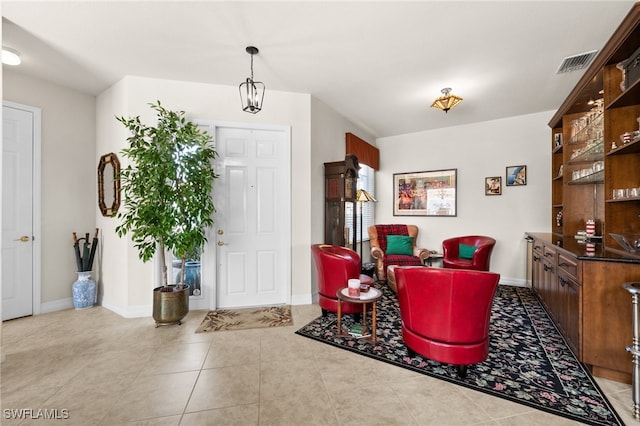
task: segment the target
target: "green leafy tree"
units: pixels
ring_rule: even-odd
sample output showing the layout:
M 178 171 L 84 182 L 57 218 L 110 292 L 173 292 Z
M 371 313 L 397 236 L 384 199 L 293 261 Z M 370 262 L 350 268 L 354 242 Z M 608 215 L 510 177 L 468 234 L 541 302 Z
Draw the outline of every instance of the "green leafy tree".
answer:
M 146 262 L 151 259 L 158 249 L 161 257 L 164 290 L 169 290 L 165 249 L 182 259 L 180 284 L 184 282 L 185 263 L 190 252 L 200 252 L 206 241 L 206 230 L 213 225 L 214 204 L 211 194 L 213 182 L 218 176 L 214 173 L 212 162 L 217 155 L 209 135 L 192 122 L 185 120 L 185 111 L 169 111 L 158 101 L 149 105 L 157 114 L 157 125 L 149 126 L 141 123 L 139 116 L 132 118 L 116 117 L 132 134 L 127 140 L 130 146 L 122 150 L 122 155 L 130 160 L 130 164 L 121 170 L 119 177 L 124 195 L 124 209 L 117 214 L 121 222 L 116 228 L 116 233 L 121 237 L 129 233 L 141 259 Z

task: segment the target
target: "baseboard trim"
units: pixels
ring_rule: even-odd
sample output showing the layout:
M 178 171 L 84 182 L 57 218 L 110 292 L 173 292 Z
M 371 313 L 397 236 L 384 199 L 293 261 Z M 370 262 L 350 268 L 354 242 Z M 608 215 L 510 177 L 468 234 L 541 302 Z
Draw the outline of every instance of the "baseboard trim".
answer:
M 152 317 L 153 309 L 151 305 L 122 306 L 112 304 L 103 300 L 101 305 L 105 308 L 108 309 L 117 314 L 125 318 L 131 318 Z
M 526 279 L 522 279 L 510 278 L 506 277 L 508 278 L 501 278 L 499 282 L 500 285 L 507 285 L 521 287 L 530 287 L 530 284 L 528 283 Z
M 63 310 L 75 308 L 74 307 L 72 298 L 65 298 L 49 302 L 45 302 L 40 304 L 40 314 L 43 314 Z
M 292 295 L 291 298 L 291 305 L 307 305 L 312 303 L 312 295 L 310 294 L 307 294 L 303 295 Z

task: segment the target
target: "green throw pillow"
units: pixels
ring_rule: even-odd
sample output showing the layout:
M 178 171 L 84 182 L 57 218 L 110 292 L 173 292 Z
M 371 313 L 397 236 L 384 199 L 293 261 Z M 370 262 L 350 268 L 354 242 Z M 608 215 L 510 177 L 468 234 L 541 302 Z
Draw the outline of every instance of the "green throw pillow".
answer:
M 459 258 L 469 259 L 473 259 L 473 255 L 477 248 L 478 247 L 474 246 L 463 244 L 459 244 Z
M 387 248 L 386 255 L 413 255 L 413 237 L 409 236 L 395 235 L 387 235 Z

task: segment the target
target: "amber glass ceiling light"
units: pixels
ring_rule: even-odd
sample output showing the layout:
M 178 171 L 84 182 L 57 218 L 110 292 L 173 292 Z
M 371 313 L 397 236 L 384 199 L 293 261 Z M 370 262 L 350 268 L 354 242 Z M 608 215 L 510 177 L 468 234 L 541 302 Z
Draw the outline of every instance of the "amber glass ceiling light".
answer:
M 456 95 L 451 94 L 451 88 L 445 88 L 441 90 L 443 95 L 435 100 L 430 107 L 442 110 L 446 113 L 452 108 L 462 101 L 463 99 Z
M 253 70 L 253 55 L 260 53 L 257 47 L 251 46 L 246 47 L 246 52 L 251 55 L 251 76 L 244 82 L 240 84 L 239 89 L 243 111 L 255 114 L 262 109 L 265 86 L 262 82 L 254 81 Z

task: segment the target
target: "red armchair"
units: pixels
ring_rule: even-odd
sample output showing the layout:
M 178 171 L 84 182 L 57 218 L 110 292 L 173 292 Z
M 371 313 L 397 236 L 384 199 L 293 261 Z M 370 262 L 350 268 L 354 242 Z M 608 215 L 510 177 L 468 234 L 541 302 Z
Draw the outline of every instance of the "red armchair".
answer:
M 393 224 L 375 225 L 368 227 L 371 249 L 371 255 L 376 264 L 376 275 L 378 281 L 386 281 L 387 266 L 391 265 L 412 266 L 424 265 L 424 261 L 430 256 L 429 250 L 415 247 L 418 234 L 418 229 L 416 225 Z M 409 236 L 413 238 L 411 250 L 404 254 L 394 254 L 388 253 L 388 235 L 403 236 Z
M 492 272 L 435 268 L 396 267 L 395 272 L 402 325 L 402 336 L 411 356 L 420 355 L 439 362 L 457 365 L 458 375 L 462 378 L 466 377 L 467 366 L 487 360 L 489 346 L 489 327 L 492 303 L 497 287 L 500 275 Z
M 443 267 L 454 269 L 468 269 L 482 271 L 489 271 L 491 255 L 496 242 L 494 238 L 483 236 L 462 236 L 444 240 L 442 244 L 443 250 Z
M 360 256 L 354 251 L 345 247 L 323 244 L 316 244 L 312 246 L 312 253 L 317 273 L 317 281 L 319 298 L 318 302 L 322 310 L 323 316 L 327 316 L 327 312 L 337 312 L 338 302 L 336 294 L 340 288 L 347 287 L 349 279 L 359 278 L 362 284 L 373 285 L 373 279 L 366 275 L 360 274 Z M 354 304 L 346 302 L 342 302 L 341 307 L 343 313 L 349 314 L 353 313 L 357 316 L 362 313 L 362 305 Z

